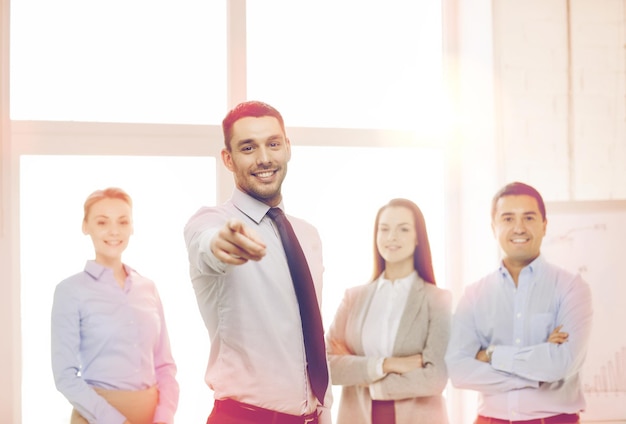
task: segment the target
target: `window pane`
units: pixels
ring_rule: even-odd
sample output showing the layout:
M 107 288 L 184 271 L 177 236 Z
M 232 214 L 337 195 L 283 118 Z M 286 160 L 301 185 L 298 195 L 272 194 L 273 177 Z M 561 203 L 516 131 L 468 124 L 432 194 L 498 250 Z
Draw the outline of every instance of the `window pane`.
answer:
M 375 148 L 303 147 L 293 146 L 288 174 L 283 186 L 283 197 L 288 213 L 305 219 L 317 227 L 323 242 L 324 280 L 322 314 L 325 326 L 329 326 L 347 288 L 368 282 L 373 268 L 373 229 L 375 216 L 379 208 L 393 198 L 402 197 L 412 200 L 419 206 L 424 215 L 431 247 L 435 274 L 438 286 L 446 288 L 444 245 L 445 240 L 444 175 L 444 158 L 442 150 L 417 148 Z M 333 386 L 334 399 L 333 416 L 336 417 L 340 396 L 341 386 Z
M 188 263 L 183 237 L 183 227 L 188 218 L 202 205 L 215 205 L 215 159 L 194 157 L 147 157 L 23 156 L 21 160 L 20 193 L 22 306 L 22 423 L 68 423 L 72 405 L 55 389 L 50 362 L 50 314 L 54 290 L 57 283 L 83 269 L 86 261 L 94 257 L 92 242 L 81 231 L 83 201 L 93 190 L 110 186 L 121 186 L 132 196 L 134 204 L 134 234 L 124 255 L 125 262 L 155 282 L 162 298 L 174 357 L 177 363 L 181 393 L 177 421 L 183 423 L 205 422 L 212 403 L 212 394 L 204 382 L 203 377 L 208 357 L 208 338 L 197 307 L 188 272 Z
M 287 112 L 285 118 L 291 125 L 319 127 L 385 128 L 420 129 L 439 122 L 443 98 L 441 89 L 442 73 L 442 21 L 440 1 L 416 1 L 396 0 L 369 2 L 354 0 L 320 0 L 313 2 L 296 2 L 288 0 L 248 1 L 248 97 L 262 99 Z
M 117 122 L 213 124 L 220 122 L 226 104 L 225 1 L 181 0 L 174 2 L 143 0 L 126 1 L 122 0 L 94 1 L 72 0 L 16 0 L 11 2 L 11 118 L 15 120 L 51 120 Z
M 364 283 L 370 278 L 372 270 L 373 228 L 376 211 L 394 197 L 403 197 L 413 201 L 419 206 L 425 217 L 431 248 L 435 273 L 439 286 L 446 287 L 444 261 L 444 221 L 445 217 L 444 200 L 444 162 L 443 151 L 439 149 L 409 148 L 293 147 L 288 174 L 283 186 L 283 195 L 286 208 L 290 214 L 304 218 L 316 226 L 322 238 L 325 264 L 324 305 L 324 318 L 327 323 L 331 320 L 343 294 L 345 288 Z

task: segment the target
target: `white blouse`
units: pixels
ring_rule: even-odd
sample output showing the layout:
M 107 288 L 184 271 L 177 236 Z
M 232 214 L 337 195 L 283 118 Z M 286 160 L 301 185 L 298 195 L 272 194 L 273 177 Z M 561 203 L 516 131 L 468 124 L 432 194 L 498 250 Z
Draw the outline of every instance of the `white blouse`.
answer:
M 404 278 L 392 281 L 385 279 L 382 273 L 377 282 L 377 288 L 372 300 L 364 322 L 362 334 L 362 343 L 366 356 L 383 358 L 393 356 L 393 349 L 401 318 L 405 308 L 412 281 L 417 277 L 415 271 Z

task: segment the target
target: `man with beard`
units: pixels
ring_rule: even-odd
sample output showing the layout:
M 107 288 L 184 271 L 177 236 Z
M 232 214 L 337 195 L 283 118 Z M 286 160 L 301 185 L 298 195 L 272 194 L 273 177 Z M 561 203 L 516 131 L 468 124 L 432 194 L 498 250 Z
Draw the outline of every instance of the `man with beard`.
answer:
M 314 300 L 312 309 L 303 309 L 291 263 L 286 257 L 296 248 L 287 247 L 274 212 L 284 209 L 281 188 L 291 155 L 290 141 L 287 137 L 282 116 L 275 108 L 262 102 L 248 101 L 238 105 L 229 112 L 222 122 L 225 146 L 221 153 L 223 163 L 233 174 L 236 187 L 230 200 L 218 207 L 203 207 L 190 219 L 185 228 L 185 239 L 189 255 L 191 278 L 200 311 L 211 338 L 211 348 L 205 380 L 214 393 L 215 403 L 207 424 L 254 423 L 330 423 L 330 407 L 332 395 L 328 385 L 328 372 L 319 311 L 323 273 L 321 242 L 317 230 L 302 220 L 289 216 L 288 221 L 296 236 L 310 270 L 308 298 Z M 309 337 L 317 340 L 317 351 L 322 357 L 315 369 L 304 340 Z M 317 317 L 318 334 L 313 338 L 303 327 L 311 314 Z M 313 382 L 321 376 L 323 382 Z

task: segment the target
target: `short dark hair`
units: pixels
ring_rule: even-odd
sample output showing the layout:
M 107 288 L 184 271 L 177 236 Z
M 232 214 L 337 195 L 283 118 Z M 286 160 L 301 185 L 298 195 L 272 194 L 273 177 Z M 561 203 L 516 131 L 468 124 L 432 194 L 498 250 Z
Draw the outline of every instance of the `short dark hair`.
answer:
M 284 134 L 286 134 L 283 118 L 279 111 L 270 105 L 260 101 L 247 101 L 239 104 L 230 110 L 222 122 L 222 126 L 224 137 L 225 148 L 229 151 L 231 150 L 231 146 L 232 130 L 234 123 L 240 119 L 247 117 L 261 117 L 268 116 L 275 117 L 278 121 Z
M 546 210 L 544 201 L 540 193 L 532 186 L 519 182 L 513 182 L 506 185 L 497 192 L 493 197 L 491 214 L 492 220 L 495 218 L 497 203 L 499 199 L 506 196 L 523 195 L 527 195 L 536 199 L 543 221 L 546 221 Z

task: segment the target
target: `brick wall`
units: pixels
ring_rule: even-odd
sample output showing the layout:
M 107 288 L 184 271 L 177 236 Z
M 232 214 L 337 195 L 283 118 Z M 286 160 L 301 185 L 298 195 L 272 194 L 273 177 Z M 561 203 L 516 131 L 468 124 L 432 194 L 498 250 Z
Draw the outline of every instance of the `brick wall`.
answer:
M 601 200 L 626 198 L 626 13 L 624 0 L 494 0 L 494 68 L 496 87 L 497 144 L 502 150 L 501 176 L 506 181 L 523 180 L 538 187 L 548 200 Z

